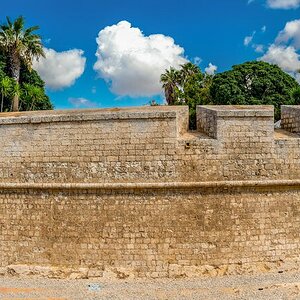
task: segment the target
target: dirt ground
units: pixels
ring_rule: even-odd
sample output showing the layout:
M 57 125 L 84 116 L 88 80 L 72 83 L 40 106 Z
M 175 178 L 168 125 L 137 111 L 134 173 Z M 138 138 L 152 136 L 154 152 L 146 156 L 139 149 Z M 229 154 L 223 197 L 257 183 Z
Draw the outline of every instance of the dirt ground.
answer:
M 300 272 L 282 273 L 272 273 L 257 275 L 250 275 L 229 276 L 210 278 L 163 279 L 149 280 L 126 279 L 112 280 L 103 279 L 83 280 L 65 280 L 34 278 L 27 278 L 5 277 L 0 278 L 0 300 L 17 299 L 27 299 L 51 300 L 82 299 L 86 300 L 93 299 L 162 299 L 166 300 L 173 299 L 258 299 L 300 299 Z

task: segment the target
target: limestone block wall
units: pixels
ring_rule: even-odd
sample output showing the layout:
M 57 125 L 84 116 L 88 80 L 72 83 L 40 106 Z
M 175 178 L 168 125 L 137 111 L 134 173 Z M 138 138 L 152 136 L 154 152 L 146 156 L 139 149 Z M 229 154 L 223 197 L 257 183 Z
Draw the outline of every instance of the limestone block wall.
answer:
M 281 127 L 286 130 L 292 132 L 300 134 L 300 106 L 282 106 L 281 113 Z
M 115 109 L 109 110 L 53 112 L 41 112 L 10 114 L 1 114 L 0 119 L 0 133 L 3 138 L 0 147 L 0 175 L 3 182 L 131 182 L 148 180 L 152 181 L 160 179 L 170 180 L 176 176 L 174 157 L 177 139 L 183 131 L 187 132 L 188 120 L 187 107 L 153 109 L 148 107 L 137 109 Z
M 188 107 L 148 107 L 125 109 L 0 114 L 0 132 L 2 139 L 0 146 L 0 275 L 9 273 L 42 274 L 55 277 L 72 276 L 90 277 L 112 272 L 118 276 L 159 277 L 195 276 L 273 269 L 290 262 L 293 267 L 297 267 L 300 250 L 300 179 L 300 137 L 297 133 L 286 130 L 274 130 L 273 108 L 266 106 L 260 107 L 230 106 L 206 106 L 197 108 L 198 131 L 188 132 Z M 292 115 L 299 107 L 288 107 Z
M 218 140 L 218 157 L 222 165 L 217 169 L 222 172 L 222 178 L 227 180 L 236 179 L 240 180 L 247 179 L 256 179 L 264 177 L 277 177 L 278 175 L 276 166 L 277 162 L 274 156 L 275 145 L 274 128 L 274 114 L 272 106 L 204 106 L 197 107 L 198 125 L 198 129 L 208 135 Z
M 273 107 L 198 107 L 198 132 L 187 132 L 188 114 L 187 107 L 144 107 L 135 109 L 51 112 L 41 112 L 10 114 L 1 114 L 0 119 L 0 133 L 2 137 L 0 148 L 0 174 L 2 182 L 45 183 L 96 183 L 175 182 L 239 180 L 282 179 L 298 179 L 300 174 L 299 137 L 273 133 Z
M 88 276 L 101 276 L 108 270 L 120 276 L 155 277 L 201 276 L 211 274 L 226 274 L 273 269 L 285 270 L 284 264 L 291 262 L 292 267 L 296 269 L 300 250 L 300 199 L 299 188 L 224 188 L 168 188 L 161 189 L 59 190 L 33 190 L 31 189 L 0 192 L 1 217 L 0 246 L 2 272 L 18 273 L 21 269 L 26 274 L 45 274 L 57 277 L 64 277 L 73 273 L 83 277 Z

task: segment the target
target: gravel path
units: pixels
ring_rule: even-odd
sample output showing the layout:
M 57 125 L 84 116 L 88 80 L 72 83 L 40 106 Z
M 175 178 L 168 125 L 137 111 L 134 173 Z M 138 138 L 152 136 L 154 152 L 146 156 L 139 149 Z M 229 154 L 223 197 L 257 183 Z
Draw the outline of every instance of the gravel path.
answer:
M 82 299 L 86 300 L 95 299 L 118 299 L 122 300 L 131 299 L 194 299 L 273 299 L 300 299 L 300 272 L 296 273 L 285 273 L 267 274 L 247 276 L 243 275 L 235 276 L 227 276 L 216 278 L 194 279 L 172 279 L 144 280 L 105 280 L 101 279 L 95 280 L 64 280 L 33 278 L 0 278 L 0 300 L 11 299 L 30 299 L 51 300 Z

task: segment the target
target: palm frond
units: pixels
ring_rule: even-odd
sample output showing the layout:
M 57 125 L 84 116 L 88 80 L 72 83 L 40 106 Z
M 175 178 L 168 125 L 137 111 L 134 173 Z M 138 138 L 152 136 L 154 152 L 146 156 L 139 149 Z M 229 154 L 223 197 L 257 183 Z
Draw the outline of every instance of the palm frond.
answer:
M 39 26 L 33 26 L 26 29 L 24 27 L 25 20 L 23 16 L 19 16 L 13 23 L 8 16 L 7 19 L 7 24 L 0 26 L 0 48 L 4 50 L 8 55 L 15 55 L 29 68 L 31 68 L 32 62 L 33 59 L 45 56 L 43 49 L 41 38 L 38 34 L 33 34 L 33 32 L 39 29 Z
M 7 16 L 6 18 L 8 26 L 8 27 L 12 27 L 12 23 L 9 17 Z
M 24 36 L 31 34 L 33 31 L 36 31 L 40 29 L 40 27 L 38 26 L 33 26 L 31 27 L 26 29 L 24 33 Z
M 15 32 L 17 35 L 17 36 L 21 35 L 22 31 L 24 30 L 24 26 L 25 20 L 23 16 L 21 16 L 17 18 L 13 24 L 13 28 Z

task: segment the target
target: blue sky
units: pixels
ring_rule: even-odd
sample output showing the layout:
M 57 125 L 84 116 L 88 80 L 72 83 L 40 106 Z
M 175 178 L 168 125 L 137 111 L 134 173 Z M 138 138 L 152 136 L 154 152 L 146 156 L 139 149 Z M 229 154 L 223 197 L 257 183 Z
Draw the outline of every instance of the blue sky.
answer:
M 196 0 L 174 1 L 112 0 L 108 1 L 92 0 L 81 1 L 77 0 L 17 0 L 1 2 L 0 20 L 4 23 L 6 15 L 14 18 L 20 15 L 26 16 L 26 26 L 39 25 L 47 56 L 46 60 L 41 61 L 35 65 L 47 84 L 47 92 L 57 109 L 89 107 L 116 107 L 147 104 L 151 99 L 163 102 L 158 85 L 158 72 L 171 64 L 177 66 L 186 60 L 201 61 L 199 65 L 203 71 L 211 64 L 207 71 L 211 73 L 216 65 L 218 73 L 230 69 L 232 65 L 260 58 L 279 65 L 286 71 L 294 75 L 299 62 L 300 34 L 300 0 Z M 102 30 L 98 45 L 95 39 Z M 99 57 L 94 56 L 98 48 Z M 148 37 L 154 34 L 161 34 L 157 36 Z

